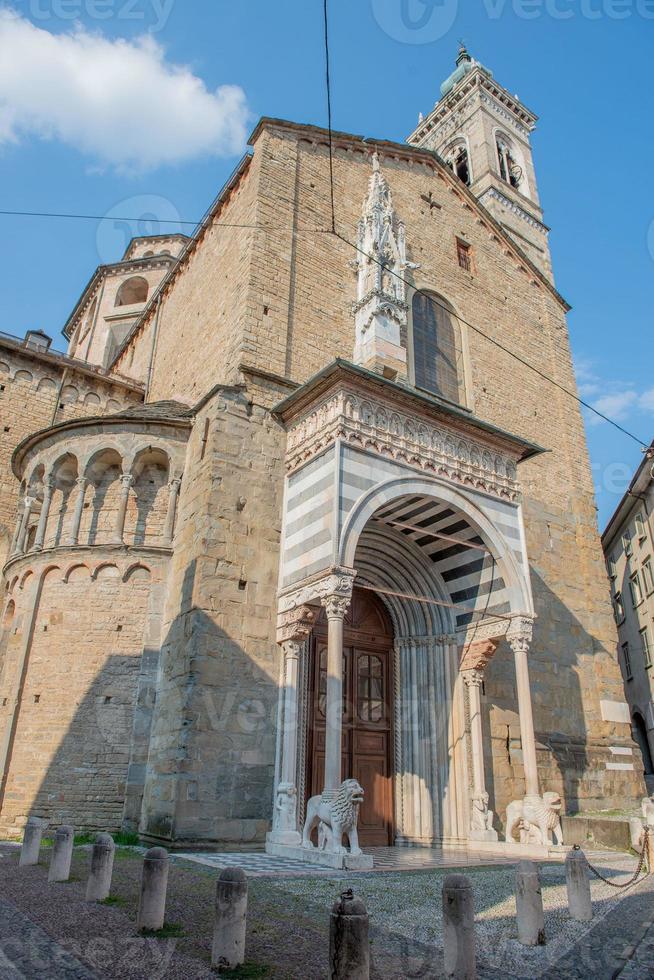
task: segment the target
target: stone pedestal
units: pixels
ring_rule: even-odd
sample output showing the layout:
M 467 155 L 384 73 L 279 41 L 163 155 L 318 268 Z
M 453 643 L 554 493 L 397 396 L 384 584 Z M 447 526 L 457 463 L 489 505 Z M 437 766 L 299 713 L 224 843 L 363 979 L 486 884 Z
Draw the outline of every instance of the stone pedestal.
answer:
M 318 865 L 339 870 L 369 870 L 373 868 L 374 864 L 372 855 L 362 853 L 358 855 L 352 855 L 348 852 L 341 854 L 316 848 L 310 849 L 299 846 L 290 846 L 273 843 L 268 841 L 265 848 L 267 853 L 279 857 L 300 861 L 307 864 Z

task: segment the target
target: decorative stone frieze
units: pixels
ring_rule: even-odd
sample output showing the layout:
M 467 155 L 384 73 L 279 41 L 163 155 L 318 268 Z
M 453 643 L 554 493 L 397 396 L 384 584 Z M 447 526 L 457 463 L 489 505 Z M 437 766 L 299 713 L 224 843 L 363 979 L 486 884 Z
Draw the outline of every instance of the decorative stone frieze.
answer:
M 286 463 L 288 472 L 292 472 L 340 439 L 358 448 L 369 450 L 421 471 L 444 477 L 454 482 L 515 502 L 520 500 L 516 464 L 509 456 L 443 424 L 436 425 L 427 417 L 397 407 L 396 402 L 363 396 L 353 388 L 345 386 L 340 391 L 331 394 L 315 404 L 312 410 L 289 426 Z
M 356 574 L 355 570 L 347 568 L 334 567 L 325 575 L 321 575 L 304 583 L 298 588 L 283 590 L 279 595 L 278 620 L 278 627 L 283 620 L 284 615 L 306 605 L 329 599 L 335 600 L 341 598 L 349 604 Z

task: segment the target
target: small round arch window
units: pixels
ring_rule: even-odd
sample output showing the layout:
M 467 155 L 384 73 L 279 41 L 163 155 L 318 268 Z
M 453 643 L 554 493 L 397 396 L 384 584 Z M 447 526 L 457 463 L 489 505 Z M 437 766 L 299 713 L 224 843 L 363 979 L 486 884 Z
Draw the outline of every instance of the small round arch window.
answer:
M 120 287 L 117 294 L 115 303 L 116 307 L 123 306 L 141 304 L 146 302 L 149 294 L 149 285 L 146 279 L 140 276 L 135 276 L 125 281 Z

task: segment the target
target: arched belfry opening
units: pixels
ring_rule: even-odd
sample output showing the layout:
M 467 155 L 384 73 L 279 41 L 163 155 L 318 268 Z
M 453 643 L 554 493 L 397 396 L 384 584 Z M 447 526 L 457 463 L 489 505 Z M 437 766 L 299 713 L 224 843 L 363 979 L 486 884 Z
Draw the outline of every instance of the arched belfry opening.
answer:
M 339 360 L 291 396 L 276 410 L 288 429 L 287 468 L 277 638 L 282 647 L 275 813 L 267 845 L 272 854 L 295 848 L 307 860 L 337 867 L 367 867 L 371 857 L 357 849 L 382 844 L 498 843 L 498 825 L 486 787 L 480 688 L 500 641 L 506 640 L 514 652 L 527 799 L 540 800 L 527 661 L 533 615 L 516 464 L 539 448 L 478 421 L 450 402 L 407 391 L 406 387 Z M 312 819 L 318 805 L 326 812 L 348 791 L 360 798 L 358 834 L 341 853 L 325 825 L 317 836 Z M 308 817 L 302 841 L 305 806 Z

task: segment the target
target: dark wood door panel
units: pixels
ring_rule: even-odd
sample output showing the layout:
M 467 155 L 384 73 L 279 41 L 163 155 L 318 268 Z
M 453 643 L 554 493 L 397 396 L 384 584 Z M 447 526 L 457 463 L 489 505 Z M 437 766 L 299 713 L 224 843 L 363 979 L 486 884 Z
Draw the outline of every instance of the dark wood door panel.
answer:
M 391 720 L 393 716 L 392 693 L 392 659 L 393 637 L 385 611 L 377 599 L 369 593 L 355 590 L 352 608 L 345 625 L 343 677 L 344 686 L 343 741 L 342 771 L 345 778 L 354 776 L 366 791 L 359 821 L 359 839 L 363 846 L 388 845 L 393 839 L 392 743 Z M 318 795 L 323 789 L 325 738 L 326 647 L 326 623 L 319 624 L 315 630 L 310 678 L 310 706 L 308 754 L 307 796 Z

